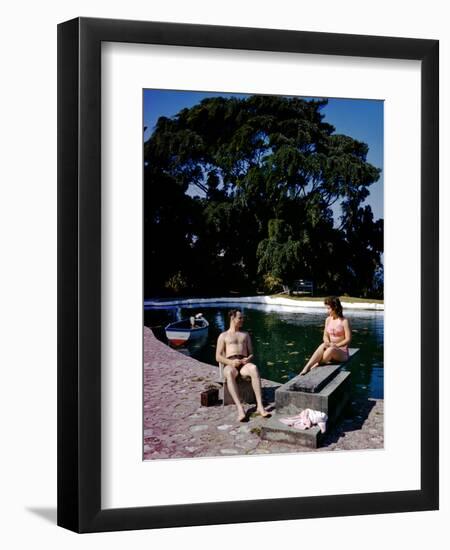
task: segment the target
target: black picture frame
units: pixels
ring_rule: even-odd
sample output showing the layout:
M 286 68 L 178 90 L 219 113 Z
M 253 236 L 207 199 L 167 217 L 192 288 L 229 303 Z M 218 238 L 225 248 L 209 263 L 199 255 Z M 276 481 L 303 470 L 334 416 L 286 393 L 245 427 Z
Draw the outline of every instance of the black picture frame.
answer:
M 264 521 L 432 510 L 439 507 L 438 334 L 438 169 L 439 131 L 438 92 L 439 42 L 434 40 L 303 32 L 299 31 L 85 18 L 77 18 L 58 25 L 58 520 L 58 525 L 77 532 L 91 532 Z M 428 411 L 421 416 L 421 490 L 258 500 L 108 509 L 101 509 L 101 148 L 101 45 L 102 41 L 366 57 L 419 60 L 421 65 L 421 343 L 421 385 L 421 408 Z

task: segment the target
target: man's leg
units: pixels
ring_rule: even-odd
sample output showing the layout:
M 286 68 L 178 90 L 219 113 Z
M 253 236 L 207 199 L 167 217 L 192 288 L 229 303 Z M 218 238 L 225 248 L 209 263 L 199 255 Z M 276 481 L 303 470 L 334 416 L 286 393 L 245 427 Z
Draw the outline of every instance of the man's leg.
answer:
M 252 387 L 254 391 L 257 404 L 257 411 L 261 416 L 265 417 L 270 415 L 264 408 L 262 400 L 261 382 L 258 369 L 253 363 L 248 363 L 242 367 L 240 372 L 241 376 L 250 376 L 251 378 Z
M 237 369 L 228 365 L 224 369 L 224 376 L 226 380 L 227 384 L 228 390 L 233 400 L 237 407 L 238 413 L 238 420 L 241 421 L 245 419 L 246 415 L 241 402 L 237 387 L 236 378 L 239 373 Z

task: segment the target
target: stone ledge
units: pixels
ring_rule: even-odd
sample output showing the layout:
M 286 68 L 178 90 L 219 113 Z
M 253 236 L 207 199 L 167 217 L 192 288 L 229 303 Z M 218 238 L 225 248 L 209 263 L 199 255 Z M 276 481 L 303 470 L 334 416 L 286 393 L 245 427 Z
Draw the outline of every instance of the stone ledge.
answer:
M 318 426 L 314 426 L 309 429 L 302 430 L 291 427 L 284 424 L 279 421 L 281 415 L 275 414 L 272 418 L 268 419 L 261 428 L 261 438 L 268 441 L 300 445 L 315 449 L 319 447 L 323 435 Z
M 338 416 L 349 397 L 350 393 L 350 372 L 346 372 L 340 371 L 319 393 L 312 393 L 296 391 L 285 389 L 285 385 L 277 389 L 275 393 L 275 406 L 278 413 L 293 415 L 298 413 L 305 408 L 309 408 L 325 412 L 331 420 Z
M 335 364 L 331 365 L 326 365 L 316 368 L 304 375 L 298 375 L 282 387 L 289 391 L 297 391 L 309 393 L 317 393 L 333 379 L 341 369 L 341 364 Z
M 359 348 L 349 348 L 349 356 L 348 360 L 340 363 L 336 363 L 328 365 L 324 365 L 313 369 L 304 375 L 298 375 L 282 386 L 282 388 L 291 391 L 300 391 L 308 393 L 317 393 L 331 381 L 338 373 L 341 368 L 346 364 L 359 352 Z

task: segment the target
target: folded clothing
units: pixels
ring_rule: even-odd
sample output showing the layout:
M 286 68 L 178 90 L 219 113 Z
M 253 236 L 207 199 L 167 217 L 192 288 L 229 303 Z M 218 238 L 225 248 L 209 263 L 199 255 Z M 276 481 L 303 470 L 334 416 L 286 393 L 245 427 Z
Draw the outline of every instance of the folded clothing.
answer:
M 326 424 L 328 417 L 326 413 L 312 409 L 306 408 L 296 415 L 295 416 L 280 418 L 279 421 L 287 425 L 296 429 L 302 429 L 302 430 L 311 428 L 314 425 L 318 425 L 323 434 L 326 430 Z

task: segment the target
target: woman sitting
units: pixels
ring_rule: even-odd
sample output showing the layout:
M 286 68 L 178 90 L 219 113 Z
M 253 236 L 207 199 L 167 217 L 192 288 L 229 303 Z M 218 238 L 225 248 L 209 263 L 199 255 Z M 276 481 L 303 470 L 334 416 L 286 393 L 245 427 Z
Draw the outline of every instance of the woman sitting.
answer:
M 302 375 L 306 374 L 312 369 L 324 364 L 329 364 L 335 362 L 343 362 L 348 360 L 349 356 L 348 345 L 351 341 L 351 328 L 348 319 L 344 317 L 341 303 L 338 297 L 331 297 L 325 299 L 324 303 L 327 308 L 328 317 L 326 318 L 323 336 L 323 342 L 316 350 L 300 373 Z

